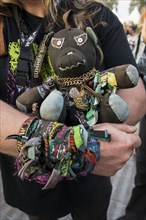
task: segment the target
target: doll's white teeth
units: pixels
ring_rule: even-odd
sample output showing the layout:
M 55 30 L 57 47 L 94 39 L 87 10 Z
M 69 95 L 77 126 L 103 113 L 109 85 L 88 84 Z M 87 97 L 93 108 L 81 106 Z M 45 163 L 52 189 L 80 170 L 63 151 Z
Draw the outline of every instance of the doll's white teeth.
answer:
M 80 65 L 84 65 L 85 64 L 85 60 L 83 59 L 82 61 L 84 62 L 78 62 L 76 65 L 74 64 L 70 66 L 62 67 L 58 67 L 60 71 L 62 71 L 71 70 L 80 66 Z

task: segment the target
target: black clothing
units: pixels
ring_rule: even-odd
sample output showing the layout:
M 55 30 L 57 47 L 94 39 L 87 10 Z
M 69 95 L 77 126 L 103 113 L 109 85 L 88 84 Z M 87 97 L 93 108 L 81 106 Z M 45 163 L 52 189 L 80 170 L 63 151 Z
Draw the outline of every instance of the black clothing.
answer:
M 139 134 L 142 142 L 141 146 L 137 149 L 136 166 L 135 185 L 132 191 L 132 193 L 128 203 L 125 211 L 125 215 L 117 219 L 118 220 L 146 220 L 146 115 L 145 115 L 140 122 Z M 134 45 L 133 51 L 135 51 L 134 56 L 136 60 L 140 76 L 142 77 L 144 84 L 146 90 L 146 44 L 143 48 L 143 50 L 141 50 L 141 44 L 143 45 L 144 43 L 141 38 L 141 34 L 139 34 L 137 44 Z
M 56 218 L 64 216 L 71 212 L 74 216 L 74 220 L 106 220 L 106 213 L 109 203 L 111 188 L 110 178 L 106 177 L 98 176 L 91 174 L 86 177 L 80 177 L 76 180 L 70 181 L 60 181 L 54 189 L 46 190 L 42 191 L 42 185 L 34 182 L 22 181 L 18 176 L 13 174 L 16 172 L 15 167 L 15 158 L 1 154 L 0 156 L 2 176 L 5 200 L 8 204 L 21 210 L 31 215 L 48 217 L 52 218 Z M 107 23 L 106 27 L 95 28 L 94 30 L 99 37 L 104 55 L 104 63 L 106 69 L 117 65 L 127 64 L 127 63 L 135 65 L 135 63 L 124 32 L 122 25 L 114 14 L 106 7 L 102 6 L 101 10 L 95 17 L 93 21 L 95 26 L 101 19 Z M 17 49 L 19 52 L 19 41 L 17 41 L 20 37 L 18 28 L 14 19 L 12 18 L 4 17 L 5 35 L 10 57 L 9 61 L 7 56 L 0 58 L 0 80 L 1 84 L 0 91 L 0 98 L 10 104 L 14 103 L 14 99 L 13 92 L 15 88 L 15 77 L 14 73 L 16 62 L 15 58 Z M 42 19 L 32 16 L 25 12 L 27 22 L 29 22 L 29 29 L 36 28 L 36 22 L 40 23 Z M 37 45 L 41 41 L 37 37 L 36 41 Z M 27 19 L 28 15 L 30 19 Z
M 146 138 L 145 134 L 146 124 L 146 114 L 145 117 L 141 120 L 140 125 L 140 135 L 142 142 L 141 146 L 138 149 L 136 163 L 136 171 L 135 182 L 135 186 L 132 191 L 132 193 L 130 199 L 126 208 L 126 212 L 124 216 L 122 216 L 116 220 L 146 220 Z
M 142 142 L 141 146 L 138 149 L 136 163 L 136 171 L 135 182 L 135 186 L 133 189 L 131 198 L 126 209 L 126 218 L 128 218 L 130 220 L 146 220 L 146 138 L 145 134 L 146 128 L 146 114 L 145 117 L 141 120 L 140 125 L 140 135 Z

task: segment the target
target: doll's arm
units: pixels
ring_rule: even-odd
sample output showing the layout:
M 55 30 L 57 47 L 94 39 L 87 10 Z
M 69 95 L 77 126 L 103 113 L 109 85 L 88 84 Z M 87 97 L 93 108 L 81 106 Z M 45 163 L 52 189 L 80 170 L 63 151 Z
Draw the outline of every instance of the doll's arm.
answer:
M 30 89 L 23 93 L 16 99 L 16 104 L 19 111 L 27 113 L 32 113 L 33 109 L 33 104 L 37 104 L 38 109 L 43 101 L 51 91 L 53 88 L 54 90 L 55 85 L 54 81 L 52 77 L 49 77 L 48 80 L 41 85 L 38 86 Z
M 144 115 L 146 111 L 146 94 L 145 89 L 143 83 L 141 79 L 139 79 L 137 86 L 133 88 L 127 89 L 121 89 L 117 91 L 118 95 L 120 95 L 128 105 L 129 109 L 129 116 L 126 122 L 127 124 L 134 125 L 139 121 L 141 120 L 141 119 Z
M 146 96 L 144 88 L 142 81 L 139 77 L 139 75 L 136 67 L 132 65 L 128 65 L 117 66 L 108 70 L 109 74 L 107 72 L 107 80 L 109 85 L 115 87 L 116 89 L 116 94 L 105 94 L 102 103 L 101 101 L 100 121 L 103 122 L 112 122 L 114 123 L 125 122 L 129 124 L 134 125 L 142 118 L 146 111 Z M 114 80 L 114 76 L 115 74 L 115 78 Z M 104 78 L 104 73 L 103 76 Z

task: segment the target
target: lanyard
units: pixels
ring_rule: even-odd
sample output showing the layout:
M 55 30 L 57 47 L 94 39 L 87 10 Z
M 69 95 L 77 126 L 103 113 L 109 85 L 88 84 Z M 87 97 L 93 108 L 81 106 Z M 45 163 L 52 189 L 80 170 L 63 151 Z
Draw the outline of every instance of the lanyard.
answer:
M 20 35 L 20 48 L 21 46 L 20 55 L 18 60 L 18 64 L 16 74 L 16 86 L 19 91 L 24 90 L 28 83 L 28 81 L 31 81 L 31 85 L 34 86 L 41 83 L 41 78 L 40 74 L 44 58 L 51 38 L 54 33 L 48 26 L 51 23 L 45 23 L 48 22 L 44 19 L 38 27 L 30 34 L 29 34 L 25 21 L 22 16 L 22 15 L 21 11 L 19 14 L 18 8 L 14 7 L 13 11 L 15 19 L 19 29 Z M 44 26 L 45 26 L 47 30 L 44 34 L 43 40 L 41 42 L 38 49 L 38 53 L 35 58 L 35 56 L 33 48 L 33 44 L 40 31 Z
M 25 39 L 23 31 L 21 34 L 21 38 L 20 39 L 21 43 L 21 47 L 29 48 L 32 44 L 36 38 L 37 35 L 41 26 L 41 24 L 40 24 L 35 31 L 31 34 L 30 35 L 29 37 Z
M 16 78 L 16 84 L 19 89 L 24 89 L 22 88 L 26 86 L 29 76 L 29 74 L 31 74 L 33 70 L 32 65 L 34 52 L 33 51 L 32 45 L 35 40 L 38 33 L 40 29 L 41 25 L 42 24 L 40 24 L 35 31 L 28 36 L 28 38 L 26 38 L 25 39 L 23 31 L 21 34 L 20 43 L 21 47 L 20 54 L 17 67 Z M 32 79 L 33 81 L 33 77 L 32 75 Z
M 44 37 L 39 47 L 39 52 L 37 56 L 36 57 L 34 64 L 34 72 L 33 70 L 34 75 L 34 79 L 38 79 L 39 78 L 39 74 L 41 70 L 42 64 L 47 50 L 49 42 L 51 38 L 54 34 L 54 32 L 52 31 L 44 35 Z

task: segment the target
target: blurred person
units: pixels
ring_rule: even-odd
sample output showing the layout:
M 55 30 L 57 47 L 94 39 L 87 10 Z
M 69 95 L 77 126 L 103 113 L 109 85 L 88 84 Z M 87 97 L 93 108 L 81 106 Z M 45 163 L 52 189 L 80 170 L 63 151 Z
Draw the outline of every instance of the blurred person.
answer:
M 117 219 L 120 220 L 146 220 L 146 109 L 145 111 L 145 115 L 143 118 L 140 123 L 140 127 L 139 134 L 141 138 L 142 142 L 142 143 L 138 150 L 137 149 L 136 162 L 136 168 L 135 185 L 132 191 L 132 193 L 126 209 L 125 215 Z M 144 84 L 146 90 L 146 8 L 144 7 L 142 11 L 142 13 L 139 24 L 140 24 L 141 28 L 141 29 L 140 33 L 136 35 L 133 39 L 134 44 L 133 53 L 140 73 L 143 79 Z M 146 108 L 146 97 L 145 99 L 145 110 Z
M 124 26 L 125 32 L 127 36 L 127 37 L 132 36 L 134 36 L 136 34 L 137 30 L 137 25 L 133 23 L 135 22 L 132 21 L 127 21 L 129 22 L 125 22 Z
M 69 181 L 65 180 L 59 181 L 54 188 L 50 189 L 42 190 L 42 184 L 38 183 L 34 177 L 31 181 L 21 179 L 18 175 L 14 175 L 16 171 L 16 167 L 19 163 L 20 157 L 19 152 L 19 144 L 30 138 L 26 135 L 30 133 L 35 139 L 39 133 L 42 138 L 42 132 L 48 135 L 53 134 L 64 134 L 62 128 L 57 128 L 58 124 L 54 122 L 44 121 L 40 119 L 34 119 L 28 115 L 22 113 L 17 110 L 15 105 L 15 101 L 18 96 L 22 92 L 28 88 L 38 85 L 44 80 L 44 74 L 47 78 L 51 73 L 48 68 L 48 63 L 47 50 L 45 56 L 38 81 L 34 79 L 33 65 L 36 58 L 41 55 L 40 47 L 44 42 L 49 31 L 57 31 L 63 28 L 63 14 L 70 9 L 74 10 L 76 22 L 79 28 L 84 28 L 87 24 L 94 28 L 101 42 L 104 59 L 104 63 L 105 69 L 126 63 L 136 65 L 127 41 L 122 25 L 114 14 L 106 7 L 97 1 L 63 0 L 0 0 L 0 34 L 1 38 L 0 45 L 0 100 L 1 113 L 0 116 L 1 127 L 0 138 L 0 156 L 2 179 L 5 199 L 8 204 L 21 210 L 29 215 L 29 219 L 38 220 L 53 220 L 71 213 L 74 220 L 106 220 L 107 210 L 109 203 L 111 192 L 110 176 L 114 175 L 128 160 L 133 153 L 133 150 L 139 146 L 141 142 L 139 136 L 135 133 L 136 129 L 134 125 L 141 119 L 144 113 L 143 107 L 144 95 L 144 89 L 140 78 L 138 84 L 135 88 L 119 90 L 119 95 L 124 98 L 128 105 L 130 110 L 130 114 L 127 123 L 130 125 L 122 124 L 112 124 L 108 123 L 98 124 L 94 126 L 94 130 L 107 130 L 111 135 L 111 142 L 100 141 L 100 160 L 97 161 L 91 173 L 86 176 L 81 176 L 74 180 Z M 6 140 L 6 137 L 12 134 L 21 134 L 22 130 L 24 133 L 21 141 L 11 140 Z M 102 21 L 108 24 L 105 26 L 97 25 Z M 70 132 L 72 128 L 61 125 Z M 43 172 L 38 165 L 36 172 Z M 69 139 L 69 146 L 74 141 Z M 44 144 L 41 149 L 44 153 Z M 26 163 L 25 158 L 20 158 L 24 160 L 24 164 Z M 98 64 L 97 68 L 102 69 Z M 49 28 L 46 24 L 49 24 Z

